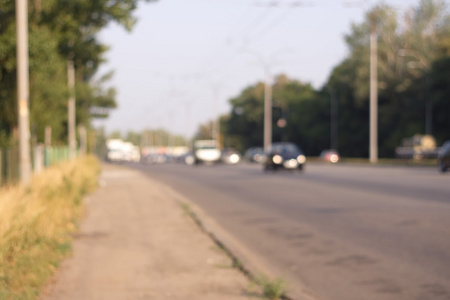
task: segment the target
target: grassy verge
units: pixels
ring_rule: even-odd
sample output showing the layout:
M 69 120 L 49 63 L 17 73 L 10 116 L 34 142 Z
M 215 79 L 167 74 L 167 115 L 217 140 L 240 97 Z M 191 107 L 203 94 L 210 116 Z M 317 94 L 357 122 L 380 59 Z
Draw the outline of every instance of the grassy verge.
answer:
M 34 177 L 30 186 L 26 187 L 16 186 L 0 191 L 0 299 L 11 300 L 25 300 L 36 299 L 45 283 L 55 271 L 58 265 L 71 251 L 71 238 L 70 233 L 75 231 L 83 212 L 82 200 L 84 195 L 94 189 L 97 185 L 100 167 L 98 162 L 94 157 L 88 156 L 58 165 L 44 171 Z
M 390 158 L 379 158 L 377 164 L 371 164 L 368 158 L 348 158 L 342 157 L 338 164 L 343 163 L 365 165 L 388 166 L 404 166 L 433 167 L 437 168 L 438 164 L 438 159 L 416 159 L 418 160 L 412 159 L 394 158 L 388 159 Z M 308 161 L 311 162 L 326 163 L 319 157 L 308 157 Z
M 263 275 L 260 275 L 258 279 L 257 277 L 256 283 L 262 288 L 262 296 L 269 300 L 275 300 L 282 299 L 284 295 L 286 292 L 287 284 L 282 278 L 278 278 L 271 280 L 267 277 Z

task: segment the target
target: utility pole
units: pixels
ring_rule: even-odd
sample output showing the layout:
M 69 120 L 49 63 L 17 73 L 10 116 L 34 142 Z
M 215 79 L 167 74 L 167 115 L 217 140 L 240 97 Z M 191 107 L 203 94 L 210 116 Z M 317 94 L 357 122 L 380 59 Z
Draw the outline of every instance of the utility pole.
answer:
M 269 149 L 272 142 L 272 88 L 271 84 L 272 82 L 270 66 L 270 61 L 265 59 L 257 53 L 255 52 L 246 51 L 246 53 L 251 54 L 257 58 L 263 68 L 264 73 L 265 77 L 264 84 L 264 105 L 263 128 L 263 148 L 266 153 Z
M 370 113 L 369 128 L 369 157 L 370 163 L 378 163 L 378 98 L 377 75 L 377 15 L 376 11 L 372 11 L 369 16 L 370 20 L 370 96 L 369 105 Z M 368 6 L 368 0 L 363 0 L 363 5 L 367 10 Z
M 212 131 L 212 139 L 219 143 L 220 129 L 219 117 L 217 117 L 218 105 L 218 93 L 219 89 L 218 85 L 212 85 L 213 95 L 213 112 Z
M 266 74 L 265 86 L 264 99 L 264 151 L 268 151 L 272 142 L 272 88 L 271 83 L 272 85 L 270 72 L 267 69 Z M 268 67 L 265 68 L 268 69 Z
M 185 101 L 181 102 L 185 105 L 185 131 L 186 129 L 185 136 L 185 146 L 191 147 L 190 143 L 190 139 L 189 135 L 190 133 L 191 115 L 191 107 L 194 101 L 190 100 L 191 101 Z
M 330 149 L 338 150 L 338 109 L 336 92 L 333 88 L 329 87 L 330 95 Z
M 211 83 L 211 86 L 213 94 L 213 111 L 212 132 L 212 139 L 215 140 L 220 150 L 223 147 L 221 137 L 220 130 L 220 114 L 218 113 L 219 101 L 219 95 L 220 83 L 218 82 L 214 82 L 216 83 Z
M 45 135 L 44 144 L 46 148 L 47 148 L 51 147 L 52 133 L 52 127 L 48 126 L 46 126 L 45 129 Z
M 85 126 L 84 125 L 80 125 L 78 130 L 80 139 L 80 154 L 82 155 L 86 155 L 87 153 L 87 131 Z
M 417 51 L 410 49 L 401 49 L 398 51 L 398 55 L 404 57 L 411 57 L 416 59 L 418 61 L 410 61 L 406 64 L 408 68 L 418 69 L 422 70 L 425 77 L 424 95 L 425 109 L 425 134 L 430 135 L 432 134 L 432 104 L 429 98 L 429 92 L 430 76 L 429 72 L 430 68 L 430 60 L 425 57 L 424 55 Z
M 22 184 L 26 185 L 30 183 L 31 179 L 31 168 L 30 145 L 29 111 L 29 76 L 28 53 L 28 5 L 27 0 L 16 0 L 16 11 L 17 33 L 17 73 L 18 117 L 19 137 L 20 179 Z
M 75 113 L 76 113 L 75 108 L 75 76 L 74 63 L 72 59 L 67 60 L 68 82 L 69 93 L 68 108 L 68 132 L 69 154 L 69 158 L 73 160 L 76 156 L 76 136 L 75 132 L 76 128 Z
M 370 38 L 370 147 L 369 145 L 370 161 L 372 163 L 377 163 L 378 159 L 378 99 L 377 76 L 377 32 L 376 25 L 377 19 L 374 11 L 370 16 L 371 27 Z
M 271 63 L 274 59 L 279 53 L 275 53 L 271 56 L 272 60 L 265 59 L 257 53 L 249 51 L 245 51 L 246 53 L 251 54 L 257 58 L 261 64 L 263 68 L 265 76 L 264 87 L 264 124 L 263 128 L 264 130 L 263 139 L 263 143 L 264 151 L 268 151 L 272 143 L 272 80 Z

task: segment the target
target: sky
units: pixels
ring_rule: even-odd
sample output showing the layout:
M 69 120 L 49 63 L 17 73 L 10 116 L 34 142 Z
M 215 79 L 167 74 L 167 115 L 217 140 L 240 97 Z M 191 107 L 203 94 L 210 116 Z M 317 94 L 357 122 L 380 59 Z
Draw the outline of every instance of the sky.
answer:
M 120 26 L 112 24 L 102 31 L 99 37 L 102 43 L 111 46 L 105 57 L 106 62 L 99 71 L 99 76 L 113 70 L 115 75 L 108 85 L 116 88 L 118 108 L 112 111 L 108 119 L 97 122 L 93 125 L 104 127 L 108 133 L 119 130 L 124 134 L 129 131 L 139 132 L 145 129 L 164 129 L 170 132 L 192 138 L 200 125 L 229 112 L 231 108 L 229 101 L 240 94 L 245 88 L 279 74 L 284 74 L 293 79 L 312 84 L 317 89 L 327 82 L 333 68 L 343 61 L 348 52 L 344 37 L 351 32 L 351 23 L 362 23 L 367 10 L 380 2 L 372 0 L 350 2 L 341 0 L 160 0 L 150 3 L 141 1 L 135 15 L 138 21 L 132 31 L 128 32 Z M 384 2 L 397 8 L 400 14 L 410 7 L 418 5 L 418 0 L 389 0 Z

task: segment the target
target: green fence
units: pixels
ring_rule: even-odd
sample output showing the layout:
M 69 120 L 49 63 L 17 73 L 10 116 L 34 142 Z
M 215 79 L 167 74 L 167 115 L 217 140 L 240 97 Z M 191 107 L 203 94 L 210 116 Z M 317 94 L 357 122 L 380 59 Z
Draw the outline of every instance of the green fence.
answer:
M 20 179 L 19 152 L 19 148 L 0 148 L 0 187 L 1 187 L 18 183 Z M 38 146 L 33 149 L 32 161 L 33 169 L 36 172 L 39 165 L 45 168 L 63 161 L 69 160 L 69 146 L 49 147 Z
M 18 148 L 0 149 L 0 186 L 10 185 L 18 182 L 20 174 L 19 171 L 19 153 Z
M 64 161 L 69 160 L 70 154 L 70 152 L 69 147 L 65 146 L 63 147 L 50 147 L 44 148 L 43 159 L 44 157 L 44 167 L 47 167 L 60 162 Z

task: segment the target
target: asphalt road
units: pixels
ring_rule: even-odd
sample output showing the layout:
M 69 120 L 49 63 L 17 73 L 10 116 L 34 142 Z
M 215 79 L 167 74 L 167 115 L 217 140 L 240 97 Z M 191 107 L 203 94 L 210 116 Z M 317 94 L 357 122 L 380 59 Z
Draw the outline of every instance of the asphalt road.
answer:
M 165 182 L 200 206 L 223 227 L 280 276 L 284 277 L 293 289 L 305 287 L 318 299 L 329 300 L 393 299 L 398 300 L 450 299 L 450 174 L 439 174 L 436 168 L 396 167 L 381 167 L 350 165 L 332 165 L 308 163 L 303 173 L 282 172 L 264 174 L 258 165 L 243 164 L 235 166 L 201 166 L 197 167 L 174 164 L 148 165 L 140 164 L 132 165 L 156 179 Z

